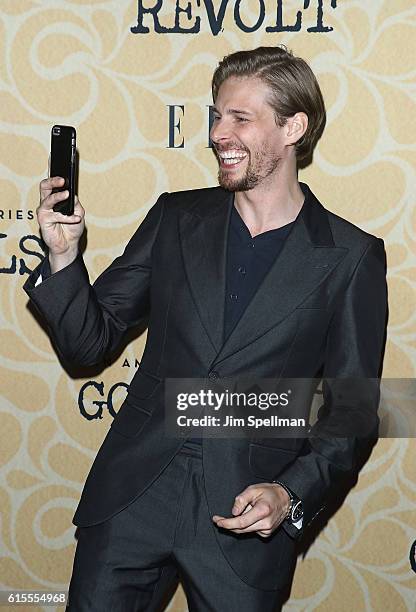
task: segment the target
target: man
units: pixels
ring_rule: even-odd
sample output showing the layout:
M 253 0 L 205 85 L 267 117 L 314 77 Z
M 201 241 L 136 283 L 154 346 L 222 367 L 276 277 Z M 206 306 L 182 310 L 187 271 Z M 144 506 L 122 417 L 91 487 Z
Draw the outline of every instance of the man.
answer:
M 141 364 L 130 385 L 128 398 L 118 412 L 90 471 L 74 520 L 80 531 L 69 595 L 70 610 L 147 610 L 165 575 L 176 568 L 182 579 L 190 610 L 240 611 L 275 610 L 281 605 L 281 594 L 290 579 L 296 559 L 296 541 L 322 509 L 335 483 L 356 469 L 357 437 L 342 437 L 342 423 L 352 420 L 370 432 L 376 422 L 378 394 L 374 386 L 359 403 L 350 392 L 350 379 L 376 379 L 380 372 L 386 320 L 385 256 L 383 242 L 326 210 L 297 178 L 297 162 L 310 156 L 325 123 L 325 109 L 319 86 L 308 64 L 281 47 L 238 52 L 222 60 L 213 76 L 214 121 L 210 135 L 218 161 L 220 187 L 167 194 L 159 198 L 119 258 L 91 285 L 77 245 L 84 229 L 84 212 L 79 201 L 71 218 L 52 211 L 53 205 L 68 195 L 51 192 L 63 182 L 57 177 L 42 181 L 38 217 L 42 235 L 49 248 L 50 275 L 45 265 L 32 275 L 24 287 L 45 318 L 59 354 L 68 361 L 90 366 L 115 351 L 127 329 L 148 317 L 148 336 Z M 247 375 L 268 378 L 324 378 L 322 415 L 308 439 L 187 439 L 168 437 L 164 431 L 164 379 L 169 378 L 207 378 L 212 381 Z

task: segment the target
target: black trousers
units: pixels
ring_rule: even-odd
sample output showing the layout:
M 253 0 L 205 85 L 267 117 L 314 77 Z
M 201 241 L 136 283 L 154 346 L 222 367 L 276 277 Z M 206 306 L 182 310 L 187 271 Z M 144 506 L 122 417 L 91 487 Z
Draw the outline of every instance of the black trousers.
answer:
M 201 450 L 199 444 L 187 443 L 147 490 L 125 509 L 107 521 L 95 526 L 80 528 L 69 592 L 68 611 L 73 612 L 147 612 L 159 610 L 166 591 L 174 587 L 179 576 L 185 592 L 190 612 L 275 612 L 281 608 L 279 591 L 265 591 L 249 586 L 237 576 L 223 555 L 215 538 L 215 527 L 209 514 L 205 498 Z

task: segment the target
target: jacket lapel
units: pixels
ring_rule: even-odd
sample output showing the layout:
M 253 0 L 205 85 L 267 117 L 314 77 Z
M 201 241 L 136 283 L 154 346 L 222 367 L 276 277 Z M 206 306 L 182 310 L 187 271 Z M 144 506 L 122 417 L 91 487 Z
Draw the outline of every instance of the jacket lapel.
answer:
M 246 346 L 275 326 L 291 313 L 332 271 L 349 250 L 335 246 L 326 211 L 306 185 L 300 184 L 305 196 L 305 202 L 281 251 L 230 336 L 223 342 L 226 277 L 226 263 L 228 228 L 233 202 L 233 195 L 221 189 L 212 190 L 210 199 L 199 200 L 193 208 L 181 215 L 180 230 L 184 261 L 190 286 L 200 317 L 217 353 L 216 364 Z M 211 202 L 215 192 L 215 205 Z
M 226 285 L 226 264 L 228 228 L 234 199 L 233 194 L 219 188 L 206 191 L 207 195 L 197 200 L 192 208 L 182 211 L 179 220 L 179 228 L 184 264 L 192 295 L 201 320 L 215 350 L 218 355 L 223 344 L 225 295 Z

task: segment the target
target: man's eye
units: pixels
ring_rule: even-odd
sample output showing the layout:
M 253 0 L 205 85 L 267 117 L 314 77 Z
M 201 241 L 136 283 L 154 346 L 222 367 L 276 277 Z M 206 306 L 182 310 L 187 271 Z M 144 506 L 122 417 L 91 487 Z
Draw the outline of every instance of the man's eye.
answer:
M 213 115 L 213 120 L 216 121 L 220 119 L 221 118 L 217 115 Z
M 247 122 L 248 120 L 247 118 L 243 117 L 237 117 L 237 121 L 240 122 Z

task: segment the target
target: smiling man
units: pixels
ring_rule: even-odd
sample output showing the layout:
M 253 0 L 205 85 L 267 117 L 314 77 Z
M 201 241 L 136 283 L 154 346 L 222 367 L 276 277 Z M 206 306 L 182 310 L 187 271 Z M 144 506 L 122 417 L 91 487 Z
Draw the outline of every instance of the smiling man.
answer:
M 249 78 L 236 76 L 230 76 L 219 85 L 216 80 L 221 78 L 217 75 L 214 85 L 215 106 L 213 107 L 214 125 L 211 131 L 211 136 L 219 161 L 219 182 L 222 187 L 230 191 L 237 192 L 237 197 L 242 194 L 260 187 L 262 191 L 274 189 L 278 171 L 281 176 L 282 169 L 289 170 L 287 160 L 292 159 L 290 166 L 292 182 L 297 183 L 294 150 L 285 150 L 288 144 L 293 146 L 306 132 L 308 124 L 308 116 L 303 112 L 296 112 L 290 120 L 291 128 L 288 142 L 286 130 L 282 130 L 288 121 L 277 124 L 278 118 L 272 106 L 273 102 L 270 86 L 258 76 Z M 320 97 L 321 106 L 318 120 L 323 122 L 325 117 L 323 101 Z M 303 200 L 301 189 L 298 184 L 298 192 Z M 283 185 L 283 177 L 279 179 Z
M 326 504 L 334 485 L 357 469 L 358 437 L 343 435 L 342 422 L 356 423 L 356 431 L 374 432 L 377 423 L 378 383 L 357 402 L 349 380 L 377 380 L 380 374 L 387 312 L 384 242 L 325 209 L 297 175 L 297 163 L 309 159 L 325 124 L 325 108 L 318 84 L 308 64 L 282 47 L 262 48 L 230 54 L 219 65 L 213 76 L 214 120 L 210 137 L 219 163 L 219 187 L 162 194 L 121 254 L 91 287 L 78 243 L 84 229 L 84 211 L 78 200 L 72 218 L 53 211 L 53 205 L 68 195 L 51 191 L 63 181 L 57 177 L 42 181 L 38 219 L 49 256 L 24 287 L 46 320 L 57 349 L 63 358 L 79 365 L 97 364 L 117 349 L 127 329 L 147 319 L 148 333 L 142 361 L 131 383 L 127 400 L 121 407 L 93 463 L 74 520 L 80 531 L 69 594 L 70 611 L 124 612 L 153 609 L 170 578 L 180 575 L 191 611 L 261 612 L 278 610 L 296 563 L 296 539 L 302 536 Z M 164 381 L 168 378 L 207 378 L 212 381 L 243 377 L 323 379 L 323 406 L 308 438 L 176 438 L 166 435 L 164 427 Z

